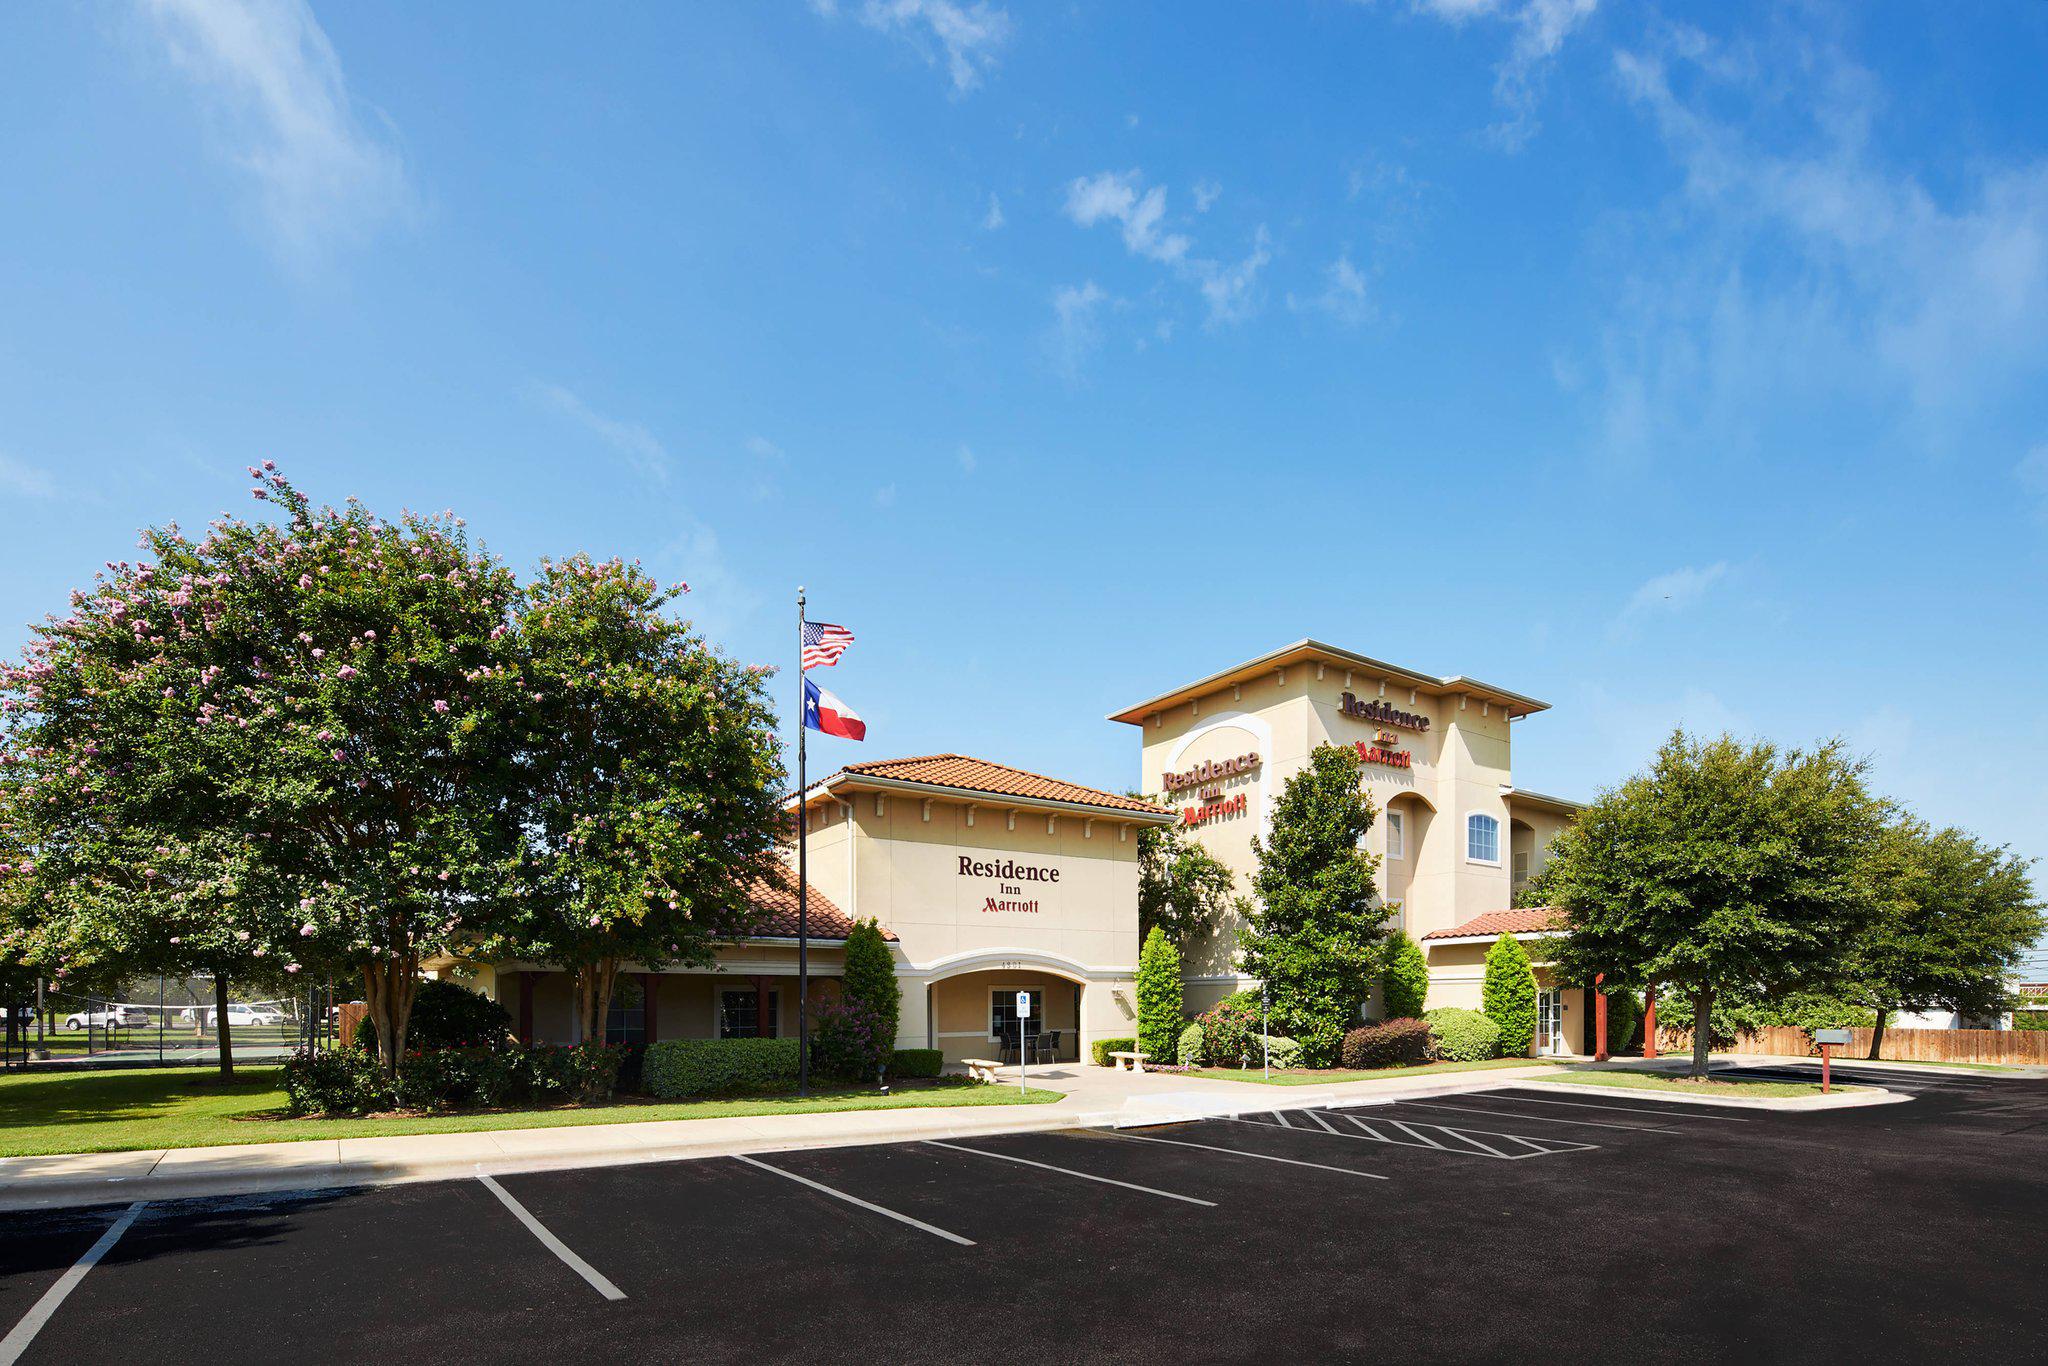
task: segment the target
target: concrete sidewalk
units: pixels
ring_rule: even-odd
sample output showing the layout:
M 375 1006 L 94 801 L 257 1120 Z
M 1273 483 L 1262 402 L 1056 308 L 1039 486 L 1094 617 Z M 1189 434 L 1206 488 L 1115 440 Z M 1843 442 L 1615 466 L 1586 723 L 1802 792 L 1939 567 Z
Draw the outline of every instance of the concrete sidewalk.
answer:
M 495 1174 L 1082 1127 L 1132 1127 L 1301 1106 L 1360 1103 L 1482 1090 L 1553 1074 L 1550 1067 L 1507 1068 L 1324 1085 L 1276 1086 L 1062 1064 L 1029 1069 L 1032 1087 L 1066 1091 L 1062 1101 L 1033 1105 L 885 1110 L 664 1121 L 0 1159 L 0 1211 L 431 1180 Z

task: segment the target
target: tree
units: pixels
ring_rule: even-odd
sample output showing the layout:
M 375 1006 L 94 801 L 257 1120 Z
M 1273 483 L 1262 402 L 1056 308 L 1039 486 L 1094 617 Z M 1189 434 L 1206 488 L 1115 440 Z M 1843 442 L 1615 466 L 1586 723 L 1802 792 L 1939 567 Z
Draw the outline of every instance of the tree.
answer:
M 1216 933 L 1232 910 L 1243 907 L 1231 870 L 1177 827 L 1143 827 L 1139 833 L 1139 928 L 1141 939 L 1155 926 L 1163 927 L 1174 945 L 1188 950 L 1203 933 Z
M 864 1002 L 873 1014 L 886 1039 L 893 1041 L 898 1034 L 901 992 L 894 957 L 875 919 L 869 918 L 855 923 L 845 943 L 842 985 L 847 998 Z
M 1387 1018 L 1419 1018 L 1424 1012 L 1429 982 L 1429 971 L 1426 956 L 1418 944 L 1404 932 L 1396 931 L 1388 945 L 1385 971 L 1382 980 L 1382 996 Z
M 518 597 L 504 666 L 516 679 L 517 738 L 507 744 L 517 776 L 513 801 L 522 837 L 505 902 L 478 943 L 486 952 L 560 965 L 572 974 L 579 1035 L 601 1041 L 617 974 L 628 961 L 653 969 L 710 962 L 717 942 L 752 930 L 760 887 L 788 876 L 774 850 L 783 773 L 760 671 L 738 666 L 664 611 L 684 588 L 663 589 L 636 565 L 578 557 L 547 563 Z
M 1529 1052 L 1537 1023 L 1537 985 L 1530 959 L 1521 945 L 1512 935 L 1503 933 L 1487 951 L 1482 989 L 1483 1012 L 1501 1028 L 1500 1047 L 1503 1056 L 1526 1056 Z
M 1178 1038 L 1182 1028 L 1183 989 L 1180 956 L 1162 926 L 1154 925 L 1141 946 L 1135 984 L 1139 1050 L 1156 1060 L 1176 1059 Z
M 1953 827 L 1935 832 L 1917 820 L 1901 819 L 1890 827 L 1878 852 L 1879 891 L 1877 915 L 1849 945 L 1842 968 L 1846 997 L 1876 1013 L 1869 1058 L 1879 1058 L 1889 1011 L 1943 1007 L 1965 1015 L 1994 1015 L 2010 1007 L 2006 979 L 2043 930 L 2042 908 L 2029 879 L 2027 864 L 2004 848 L 1990 848 Z
M 1557 968 L 1565 980 L 1590 981 L 1604 971 L 1611 990 L 1658 984 L 1663 998 L 1689 1001 L 1695 1025 L 1692 1076 L 1706 1076 L 1712 1014 L 1718 995 L 1764 996 L 1796 983 L 1824 980 L 1842 946 L 1853 941 L 1874 911 L 1873 854 L 1888 814 L 1863 783 L 1864 766 L 1832 741 L 1808 750 L 1783 750 L 1769 743 L 1744 744 L 1729 736 L 1699 742 L 1679 731 L 1666 740 L 1647 771 L 1598 797 L 1552 845 L 1549 866 L 1550 901 L 1562 910 L 1568 935 L 1558 943 Z
M 1259 868 L 1254 880 L 1257 901 L 1242 939 L 1244 971 L 1265 981 L 1274 1016 L 1285 1033 L 1299 1041 L 1311 1066 L 1332 1066 L 1346 1028 L 1356 1019 L 1379 965 L 1389 908 L 1377 902 L 1373 877 L 1379 860 L 1359 847 L 1375 816 L 1361 788 L 1360 761 L 1354 749 L 1324 744 L 1313 749 L 1304 767 L 1289 777 L 1274 809 L 1270 839 L 1252 841 Z

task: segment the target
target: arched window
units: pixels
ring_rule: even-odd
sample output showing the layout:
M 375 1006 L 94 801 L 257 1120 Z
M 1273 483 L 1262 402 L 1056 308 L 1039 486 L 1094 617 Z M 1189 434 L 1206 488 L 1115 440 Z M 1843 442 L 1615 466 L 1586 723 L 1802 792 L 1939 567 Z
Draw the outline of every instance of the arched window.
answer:
M 1499 823 L 1494 817 L 1480 813 L 1471 813 L 1467 821 L 1468 843 L 1468 861 L 1496 864 L 1500 863 L 1499 846 Z

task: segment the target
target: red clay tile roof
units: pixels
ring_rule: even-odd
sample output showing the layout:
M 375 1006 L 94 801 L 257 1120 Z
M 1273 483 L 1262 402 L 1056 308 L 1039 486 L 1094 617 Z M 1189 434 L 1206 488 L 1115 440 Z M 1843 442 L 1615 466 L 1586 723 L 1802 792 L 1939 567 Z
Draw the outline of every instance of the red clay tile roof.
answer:
M 798 900 L 794 875 L 787 875 L 780 885 L 760 884 L 752 899 L 761 916 L 753 938 L 795 938 L 798 928 Z M 807 930 L 810 938 L 824 940 L 845 940 L 855 922 L 813 885 L 807 896 Z M 882 932 L 885 940 L 895 941 L 898 936 L 885 928 Z
M 1552 907 L 1539 907 L 1488 912 L 1459 925 L 1429 932 L 1423 936 L 1424 941 L 1454 938 L 1477 937 L 1497 938 L 1501 934 L 1535 934 L 1563 930 L 1562 914 Z
M 841 772 L 854 777 L 867 776 L 905 782 L 922 783 L 1012 797 L 1046 800 L 1123 812 L 1172 815 L 1151 803 L 1075 784 L 1015 768 L 957 754 L 939 754 L 847 765 Z

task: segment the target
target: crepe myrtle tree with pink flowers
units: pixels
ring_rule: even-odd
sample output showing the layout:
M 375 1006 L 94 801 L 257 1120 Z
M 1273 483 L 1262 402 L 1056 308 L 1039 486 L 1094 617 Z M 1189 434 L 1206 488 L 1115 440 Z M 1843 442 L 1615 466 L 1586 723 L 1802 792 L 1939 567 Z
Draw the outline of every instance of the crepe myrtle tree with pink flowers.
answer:
M 738 665 L 667 611 L 688 586 L 663 587 L 634 564 L 577 557 L 544 563 L 519 597 L 512 637 L 524 682 L 518 752 L 521 842 L 509 901 L 477 948 L 494 956 L 558 964 L 574 977 L 576 1022 L 582 1039 L 602 1039 L 614 982 L 627 962 L 649 970 L 710 962 L 715 943 L 751 931 L 761 883 L 787 877 L 773 847 L 784 777 L 762 669 Z
M 221 516 L 196 540 L 172 525 L 144 533 L 141 561 L 110 563 L 64 617 L 38 626 L 21 663 L 0 673 L 1 761 L 27 849 L 28 912 L 43 919 L 38 952 L 97 942 L 131 943 L 91 921 L 94 892 L 116 889 L 138 909 L 179 906 L 271 961 L 361 975 L 384 1066 L 396 1071 L 422 960 L 481 928 L 464 920 L 495 908 L 517 849 L 515 736 L 548 684 L 524 679 L 512 649 L 510 624 L 519 589 L 510 570 L 470 543 L 461 522 L 450 514 L 380 519 L 358 503 L 317 508 L 269 465 L 252 471 L 254 497 L 277 507 L 274 521 Z M 147 891 L 164 849 L 192 851 L 179 903 Z M 189 939 L 159 920 L 156 943 Z

